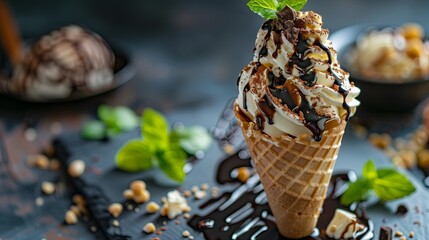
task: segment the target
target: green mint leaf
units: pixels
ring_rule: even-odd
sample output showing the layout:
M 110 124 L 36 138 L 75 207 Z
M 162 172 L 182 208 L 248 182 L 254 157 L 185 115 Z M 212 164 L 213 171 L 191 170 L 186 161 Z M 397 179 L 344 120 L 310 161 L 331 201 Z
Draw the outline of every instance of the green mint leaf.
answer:
M 133 110 L 123 106 L 119 106 L 114 109 L 114 113 L 116 120 L 117 124 L 121 130 L 125 131 L 129 131 L 134 129 L 135 128 L 139 125 L 139 119 Z
M 155 148 L 151 143 L 144 140 L 130 140 L 120 149 L 116 155 L 115 159 L 117 167 L 122 170 L 130 172 L 134 172 L 143 171 L 148 169 L 152 167 L 153 163 L 153 157 L 155 153 Z
M 210 146 L 212 142 L 212 138 L 207 129 L 201 126 L 194 126 L 190 127 L 183 127 L 175 129 L 170 133 L 170 140 L 172 144 L 176 144 L 182 147 L 188 154 L 195 155 L 199 151 L 203 151 L 207 150 Z
M 157 146 L 157 149 L 164 149 L 164 150 L 168 148 L 169 141 L 168 128 L 168 124 L 166 120 L 163 115 L 156 111 L 152 109 L 147 109 L 143 112 L 142 121 L 142 133 L 144 140 L 148 141 Z
M 348 206 L 353 203 L 356 202 L 362 201 L 367 199 L 369 195 L 369 191 L 371 190 L 371 183 L 368 179 L 364 178 L 360 178 L 353 182 L 349 183 L 348 189 L 343 193 L 340 199 L 340 202 L 344 205 Z
M 278 4 L 277 11 L 279 11 L 281 10 L 287 5 L 292 8 L 296 10 L 297 11 L 301 10 L 306 4 L 307 2 L 307 0 L 278 0 Z
M 139 123 L 138 117 L 136 115 L 133 110 L 123 106 L 112 107 L 105 105 L 101 105 L 98 109 L 98 116 L 103 123 L 105 124 L 108 129 L 112 129 L 118 132 L 131 130 L 137 127 Z
M 106 137 L 106 131 L 105 126 L 102 122 L 95 120 L 94 120 L 86 123 L 85 124 L 81 131 L 81 134 L 84 139 L 89 140 L 100 140 Z
M 369 160 L 364 166 L 362 171 L 363 177 L 364 177 L 371 181 L 377 178 L 378 176 L 376 168 L 373 160 Z
M 250 0 L 247 4 L 248 7 L 254 12 L 258 14 L 264 18 L 268 20 L 268 19 L 272 19 L 276 18 L 276 15 L 278 4 L 277 0 Z
M 160 154 L 158 154 L 159 156 L 158 161 L 160 169 L 163 171 L 166 176 L 175 181 L 181 183 L 183 183 L 185 179 L 185 174 L 183 170 L 184 166 L 186 162 L 187 156 L 186 152 L 181 148 L 179 147 L 173 147 L 164 151 Z
M 373 185 L 373 190 L 380 200 L 384 201 L 388 201 L 397 199 L 402 198 L 413 193 L 416 189 L 410 180 L 404 175 L 400 173 L 394 169 L 384 168 L 386 169 L 380 169 L 377 171 L 378 175 L 378 178 L 374 180 Z

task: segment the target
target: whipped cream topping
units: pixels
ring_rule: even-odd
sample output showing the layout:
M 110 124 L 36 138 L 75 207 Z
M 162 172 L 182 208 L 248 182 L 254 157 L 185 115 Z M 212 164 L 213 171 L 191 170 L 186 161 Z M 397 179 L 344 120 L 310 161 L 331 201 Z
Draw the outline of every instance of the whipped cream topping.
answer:
M 253 61 L 243 69 L 238 80 L 239 95 L 237 101 L 241 111 L 263 131 L 272 137 L 279 137 L 284 134 L 297 137 L 303 134 L 312 134 L 316 142 L 320 140 L 324 131 L 336 126 L 354 114 L 360 102 L 355 98 L 361 91 L 348 81 L 349 74 L 342 70 L 337 60 L 337 54 L 328 38 L 329 31 L 322 28 L 322 17 L 315 12 L 295 12 L 292 8 L 287 7 L 278 13 L 278 19 L 266 21 L 258 32 L 255 45 Z

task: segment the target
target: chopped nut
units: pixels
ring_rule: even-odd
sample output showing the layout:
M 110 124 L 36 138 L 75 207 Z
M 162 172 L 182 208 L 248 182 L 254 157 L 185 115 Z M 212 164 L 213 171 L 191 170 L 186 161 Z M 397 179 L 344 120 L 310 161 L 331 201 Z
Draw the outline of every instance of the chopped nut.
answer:
M 53 171 L 59 170 L 61 165 L 59 161 L 60 160 L 55 159 L 51 159 L 51 161 L 49 163 L 49 169 L 51 170 L 55 170 Z
M 209 185 L 207 183 L 203 183 L 202 185 L 201 183 L 200 189 L 204 191 L 208 190 L 209 189 Z
M 156 228 L 154 224 L 150 222 L 151 223 L 148 223 L 144 226 L 143 231 L 148 234 L 153 233 L 156 231 Z
M 206 197 L 207 193 L 206 191 L 196 191 L 194 194 L 195 198 L 198 199 L 202 199 Z
M 142 194 L 140 193 L 144 190 L 146 190 L 146 185 L 144 181 L 140 180 L 135 180 L 137 181 L 133 181 L 130 185 L 131 190 L 136 194 Z
M 211 192 L 211 196 L 213 197 L 217 197 L 219 193 L 219 188 L 217 187 L 212 187 Z
M 168 207 L 165 205 L 163 205 L 162 209 L 161 207 L 160 215 L 163 216 L 167 216 L 168 214 Z
M 123 208 L 122 204 L 118 203 L 114 203 L 109 206 L 108 210 L 111 215 L 116 218 L 120 216 L 122 214 Z
M 82 160 L 75 160 L 71 162 L 68 167 L 68 172 L 70 176 L 75 177 L 79 177 L 84 173 L 85 169 L 85 162 Z
M 69 210 L 73 211 L 76 215 L 76 216 L 80 216 L 81 214 L 81 210 L 78 206 L 74 205 L 72 205 Z
M 189 197 L 193 194 L 191 192 L 187 190 L 188 191 L 184 191 L 183 196 L 184 194 L 184 197 L 188 198 Z
M 228 154 L 233 154 L 235 150 L 234 146 L 230 144 L 225 144 L 223 147 L 223 151 Z
M 198 191 L 199 191 L 199 190 L 198 186 L 193 186 L 191 189 L 192 193 L 194 193 Z
M 188 237 L 189 240 L 193 240 L 194 238 L 192 235 Z
M 82 195 L 78 194 L 74 195 L 72 200 L 76 205 L 81 206 L 85 206 L 86 204 L 86 202 Z
M 166 203 L 167 202 L 167 198 L 166 197 L 162 197 L 161 200 L 162 203 Z
M 187 205 L 182 207 L 182 211 L 186 213 L 186 212 L 190 212 L 191 211 L 191 207 Z
M 37 197 L 35 201 L 35 205 L 37 206 L 41 206 L 45 203 L 44 202 L 43 198 L 39 197 Z
M 409 234 L 409 237 L 412 238 L 413 238 L 415 234 L 412 230 Z
M 116 219 L 112 221 L 112 225 L 116 227 L 119 227 L 120 226 L 120 222 Z
M 150 193 L 146 190 L 144 190 L 139 194 L 137 194 L 134 192 L 135 193 L 133 197 L 133 200 L 137 203 L 139 204 L 149 201 L 150 197 Z
M 419 167 L 425 169 L 429 168 L 429 149 L 421 149 L 423 150 L 419 151 L 417 155 L 418 159 L 418 163 Z
M 76 224 L 78 221 L 78 219 L 76 215 L 73 211 L 69 210 L 65 213 L 65 222 L 69 225 Z
M 236 177 L 239 181 L 243 183 L 247 182 L 248 179 L 250 174 L 249 175 L 249 171 L 247 167 L 240 167 L 239 169 L 238 167 L 237 177 Z
M 404 150 L 400 150 L 400 151 L 398 154 L 402 159 L 404 163 L 406 168 L 408 169 L 412 168 L 416 165 L 417 161 L 416 153 L 414 151 L 410 150 L 402 149 Z
M 44 194 L 49 195 L 53 194 L 55 191 L 55 185 L 52 183 L 47 181 L 43 181 L 41 185 L 41 189 Z
M 395 231 L 395 235 L 394 233 L 395 237 L 399 237 L 403 236 L 403 233 L 399 231 Z
M 24 136 L 27 141 L 32 142 L 37 139 L 37 133 L 35 129 L 33 128 L 26 128 L 24 132 Z
M 184 213 L 183 216 L 185 219 L 189 219 L 190 218 L 190 214 L 188 213 Z
M 408 23 L 400 28 L 400 32 L 403 36 L 404 38 L 409 39 L 419 39 L 423 38 L 424 32 L 422 28 L 419 24 L 412 23 Z
M 383 134 L 379 134 L 373 133 L 369 135 L 369 139 L 370 143 L 376 147 L 381 149 L 385 149 L 387 147 L 391 144 L 391 136 L 385 133 Z
M 182 232 L 182 236 L 185 237 L 189 237 L 191 235 L 189 231 L 187 230 L 186 230 Z
M 134 199 L 133 198 L 134 194 L 132 190 L 130 189 L 126 189 L 125 191 L 124 189 L 123 196 L 124 198 L 128 200 Z
M 159 211 L 160 207 L 157 203 L 152 201 L 153 202 L 149 202 L 146 207 L 146 212 L 150 214 L 152 214 L 158 211 Z
M 49 160 L 45 155 L 39 154 L 37 155 L 28 157 L 27 163 L 31 166 L 33 166 L 42 169 L 47 169 L 49 166 Z

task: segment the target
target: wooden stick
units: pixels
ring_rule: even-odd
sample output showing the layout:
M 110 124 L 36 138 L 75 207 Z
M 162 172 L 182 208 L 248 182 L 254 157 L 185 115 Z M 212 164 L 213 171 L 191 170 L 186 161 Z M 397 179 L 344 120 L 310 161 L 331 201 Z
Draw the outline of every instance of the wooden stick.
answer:
M 22 50 L 22 40 L 19 34 L 18 29 L 16 25 L 13 17 L 7 4 L 4 0 L 0 0 L 0 39 L 5 50 L 9 58 L 13 65 L 19 64 L 21 58 Z

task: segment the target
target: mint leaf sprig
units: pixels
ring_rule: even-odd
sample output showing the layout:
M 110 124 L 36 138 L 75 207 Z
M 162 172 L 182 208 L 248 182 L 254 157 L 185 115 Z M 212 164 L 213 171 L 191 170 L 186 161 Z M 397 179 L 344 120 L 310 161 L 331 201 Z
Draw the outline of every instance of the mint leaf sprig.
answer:
M 124 144 L 118 152 L 115 158 L 117 167 L 122 170 L 130 172 L 135 172 L 144 171 L 154 167 L 159 167 L 165 175 L 174 181 L 181 183 L 185 180 L 185 174 L 183 170 L 184 166 L 189 155 L 193 155 L 197 152 L 207 150 L 211 143 L 211 139 L 210 135 L 206 129 L 200 126 L 186 127 L 175 129 L 170 132 L 168 127 L 168 123 L 164 116 L 152 109 L 147 109 L 143 112 L 141 132 L 142 138 L 131 140 Z
M 258 14 L 264 18 L 268 20 L 277 18 L 276 13 L 280 11 L 288 5 L 290 7 L 298 11 L 303 8 L 307 1 L 308 0 L 250 0 L 247 4 L 248 7 L 254 12 Z
M 354 182 L 349 183 L 348 189 L 343 194 L 340 200 L 343 205 L 349 205 L 355 202 L 364 201 L 370 196 L 371 192 L 374 192 L 377 197 L 383 202 L 399 199 L 409 195 L 415 191 L 416 189 L 410 180 L 404 175 L 400 173 L 394 168 L 382 168 L 376 169 L 373 160 L 369 160 L 363 167 L 362 176 Z
M 129 131 L 136 128 L 139 124 L 139 120 L 137 116 L 134 111 L 124 106 L 120 106 L 114 107 L 106 105 L 100 105 L 97 110 L 97 115 L 100 120 L 92 120 L 86 123 L 81 130 L 81 134 L 84 139 L 89 140 L 100 140 L 113 137 L 125 131 Z

